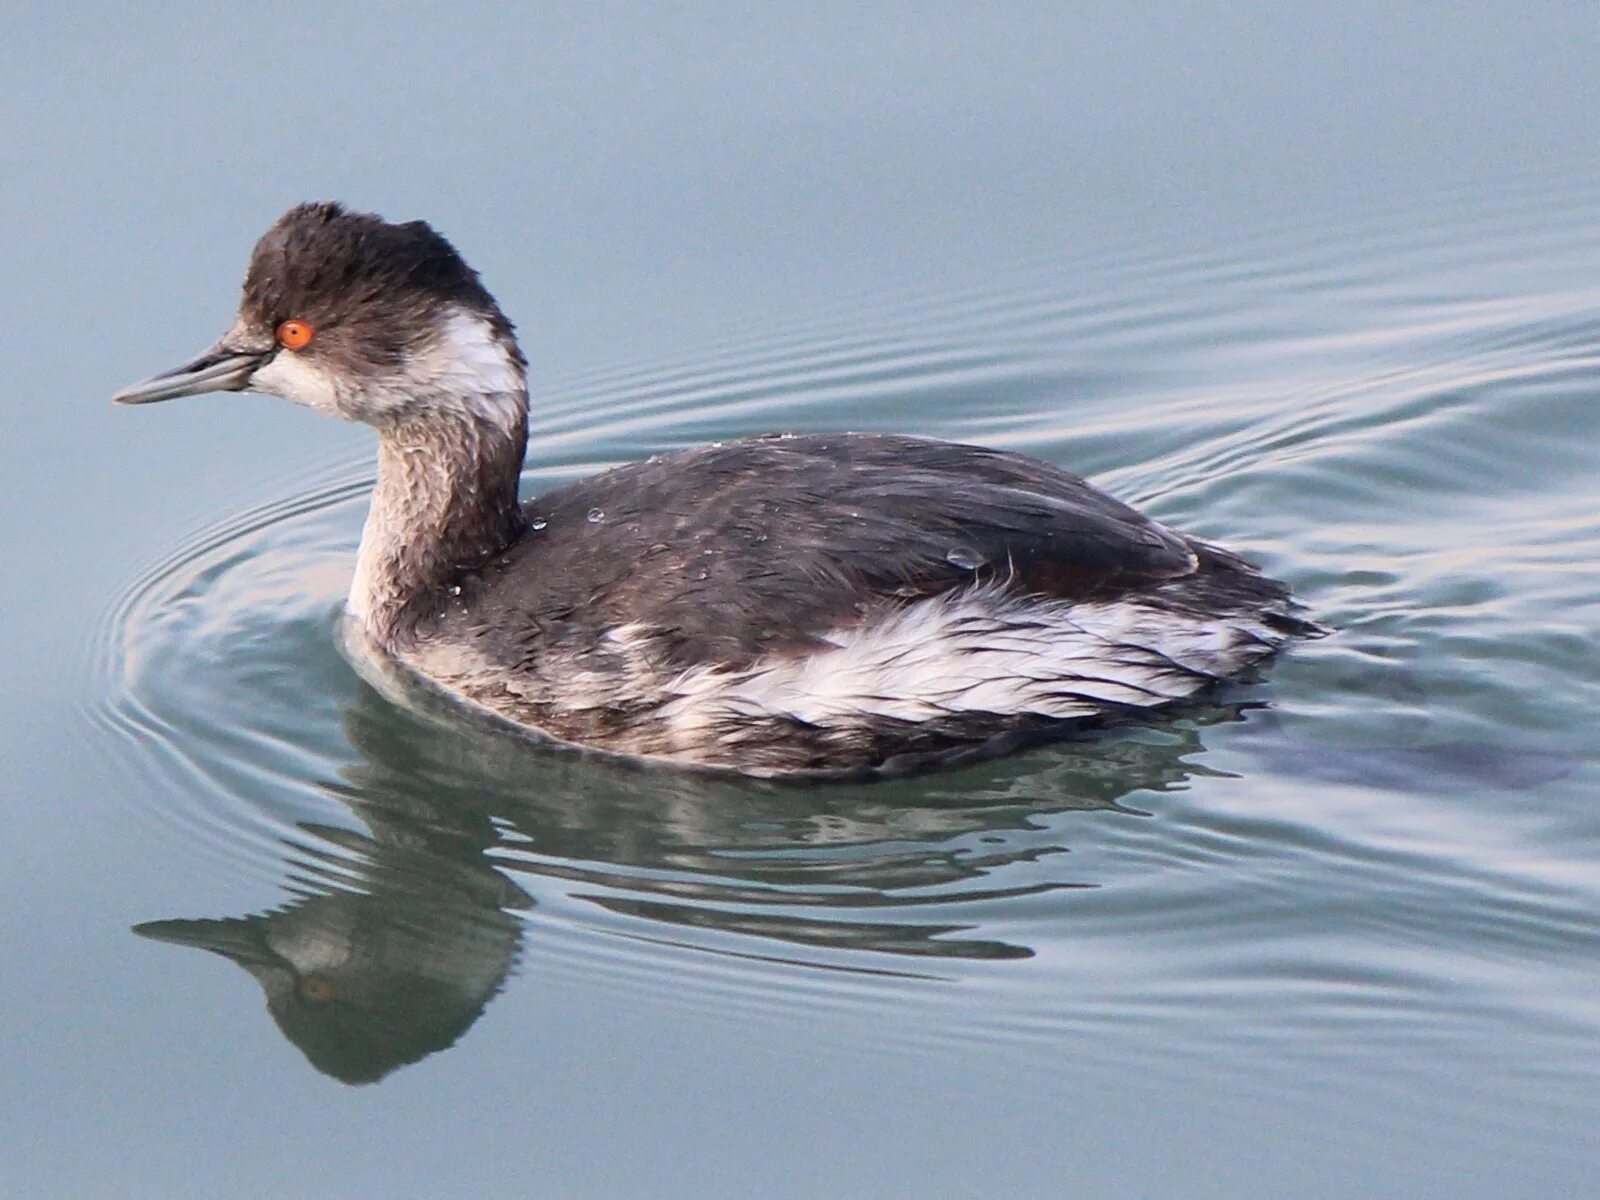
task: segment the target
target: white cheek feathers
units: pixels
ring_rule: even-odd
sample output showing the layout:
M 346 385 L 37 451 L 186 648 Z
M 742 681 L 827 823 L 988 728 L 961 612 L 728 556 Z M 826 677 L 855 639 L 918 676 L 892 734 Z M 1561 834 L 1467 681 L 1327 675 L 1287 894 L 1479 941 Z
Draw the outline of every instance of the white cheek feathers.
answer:
M 412 357 L 407 373 L 418 380 L 425 380 L 452 394 L 492 394 L 520 390 L 524 383 L 522 372 L 510 356 L 506 344 L 487 319 L 469 310 L 456 308 L 445 318 L 438 334 L 426 348 Z
M 320 412 L 348 419 L 356 419 L 355 415 L 340 407 L 338 391 L 331 376 L 310 356 L 281 348 L 273 358 L 252 375 L 250 385 L 252 390 L 279 396 Z
M 280 396 L 315 410 L 346 419 L 381 425 L 410 414 L 428 412 L 443 416 L 467 416 L 510 432 L 520 431 L 526 420 L 525 382 L 523 372 L 507 342 L 483 316 L 462 308 L 442 316 L 434 333 L 398 367 L 335 377 L 319 356 L 314 343 L 302 352 L 284 347 L 252 377 L 251 389 Z
M 506 341 L 482 315 L 463 309 L 456 309 L 444 320 L 437 335 L 421 350 L 412 355 L 404 369 L 408 387 L 434 397 L 437 404 L 454 406 L 472 416 L 509 431 L 519 431 L 526 423 L 525 378 Z

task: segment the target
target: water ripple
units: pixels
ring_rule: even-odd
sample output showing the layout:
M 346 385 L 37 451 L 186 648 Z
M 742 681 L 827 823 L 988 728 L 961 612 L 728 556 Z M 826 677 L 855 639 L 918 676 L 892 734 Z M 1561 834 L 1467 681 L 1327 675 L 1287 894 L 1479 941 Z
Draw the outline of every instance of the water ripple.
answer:
M 714 1005 L 753 1020 L 857 1006 L 946 1005 L 971 1009 L 970 1036 L 1023 1045 L 1053 1029 L 1170 1028 L 1267 1005 L 1279 1020 L 1230 1026 L 1237 1046 L 1281 1049 L 1314 1024 L 1390 1046 L 1443 1020 L 1461 1037 L 1512 1011 L 1552 1040 L 1600 1027 L 1581 967 L 1600 949 L 1600 879 L 1584 853 L 1600 832 L 1579 797 L 1596 772 L 1588 725 L 1600 676 L 1600 516 L 1593 503 L 1600 291 L 1580 282 L 1600 265 L 1590 189 L 1542 194 L 1511 180 L 1501 207 L 1449 197 L 1423 233 L 1390 234 L 1381 214 L 1315 233 L 1295 221 L 1242 245 L 1124 251 L 1017 264 L 984 287 L 942 295 L 863 297 L 779 329 L 742 330 L 676 364 L 620 364 L 537 387 L 531 491 L 598 466 L 693 442 L 772 429 L 889 428 L 1020 446 L 1090 474 L 1163 518 L 1238 546 L 1293 583 L 1342 634 L 1290 656 L 1265 684 L 1212 711 L 921 781 L 806 791 L 629 770 L 470 735 L 383 702 L 336 656 L 331 630 L 357 536 L 371 467 L 351 462 L 284 483 L 284 498 L 202 529 L 128 587 L 95 639 L 96 719 L 152 804 L 147 817 L 224 871 L 289 881 L 288 917 L 349 921 L 357 899 L 424 926 L 440 912 L 482 934 L 475 1003 L 518 961 L 612 980 L 661 1004 Z M 514 938 L 489 914 L 516 913 Z

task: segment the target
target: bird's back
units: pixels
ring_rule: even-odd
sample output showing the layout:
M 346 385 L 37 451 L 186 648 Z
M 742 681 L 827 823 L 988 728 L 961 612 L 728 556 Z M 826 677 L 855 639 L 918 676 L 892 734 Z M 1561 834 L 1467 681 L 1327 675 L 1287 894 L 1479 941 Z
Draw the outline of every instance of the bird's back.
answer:
M 413 652 L 425 672 L 504 715 L 569 739 L 627 752 L 774 770 L 855 767 L 990 739 L 1008 731 L 1182 699 L 1218 677 L 1235 674 L 1282 644 L 1298 624 L 1286 589 L 1233 556 L 1168 530 L 1073 475 L 1040 461 L 991 449 L 898 436 L 841 434 L 749 438 L 640 461 L 563 487 L 528 504 L 526 533 L 505 552 L 457 581 L 418 628 Z

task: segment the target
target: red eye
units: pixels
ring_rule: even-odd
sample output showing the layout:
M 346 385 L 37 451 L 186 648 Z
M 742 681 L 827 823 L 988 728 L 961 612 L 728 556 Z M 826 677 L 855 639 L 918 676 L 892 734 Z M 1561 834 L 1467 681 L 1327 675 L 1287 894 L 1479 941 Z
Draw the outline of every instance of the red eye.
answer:
M 314 336 L 314 327 L 308 323 L 300 320 L 288 320 L 277 326 L 276 337 L 279 343 L 290 350 L 299 350 L 310 344 Z

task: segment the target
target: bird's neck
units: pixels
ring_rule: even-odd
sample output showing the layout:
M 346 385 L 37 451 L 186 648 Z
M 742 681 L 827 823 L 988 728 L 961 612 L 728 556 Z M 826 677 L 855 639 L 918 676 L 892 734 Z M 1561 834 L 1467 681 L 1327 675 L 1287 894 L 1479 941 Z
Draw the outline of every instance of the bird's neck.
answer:
M 370 638 L 385 650 L 394 650 L 407 640 L 419 619 L 439 605 L 454 579 L 507 547 L 522 531 L 517 487 L 526 447 L 527 392 L 520 386 L 510 391 L 457 396 L 380 430 L 379 474 L 362 536 L 348 608 Z

